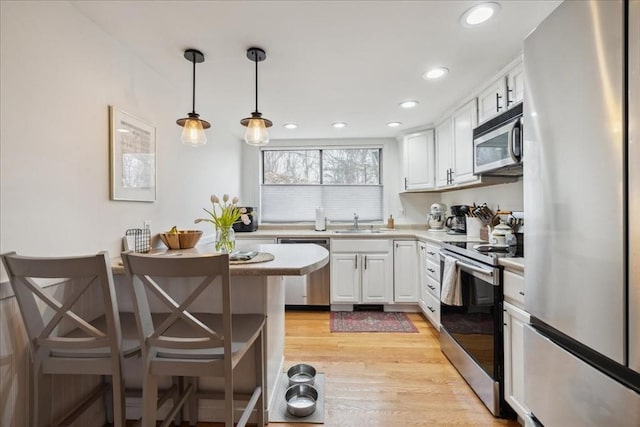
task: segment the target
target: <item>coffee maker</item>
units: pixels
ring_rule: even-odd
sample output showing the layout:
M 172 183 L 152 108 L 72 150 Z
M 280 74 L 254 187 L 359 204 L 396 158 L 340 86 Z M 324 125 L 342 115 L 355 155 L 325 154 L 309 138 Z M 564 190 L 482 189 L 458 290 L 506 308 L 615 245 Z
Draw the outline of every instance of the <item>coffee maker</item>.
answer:
M 428 221 L 429 229 L 433 231 L 445 231 L 444 226 L 446 218 L 446 205 L 439 203 L 433 203 L 430 208 L 430 212 L 427 217 Z
M 445 222 L 445 226 L 449 228 L 448 234 L 466 234 L 466 218 L 468 210 L 467 206 L 463 205 L 455 205 L 450 207 L 452 216 L 447 217 Z

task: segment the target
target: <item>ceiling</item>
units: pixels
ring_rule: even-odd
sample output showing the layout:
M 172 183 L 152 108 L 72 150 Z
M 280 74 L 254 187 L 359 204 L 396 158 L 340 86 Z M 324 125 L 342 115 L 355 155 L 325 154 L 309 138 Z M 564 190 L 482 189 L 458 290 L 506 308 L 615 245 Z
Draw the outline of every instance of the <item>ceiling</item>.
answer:
M 262 47 L 268 56 L 259 66 L 259 110 L 275 124 L 269 131 L 272 139 L 386 137 L 433 123 L 448 109 L 460 102 L 519 54 L 523 40 L 561 1 L 501 0 L 501 10 L 493 19 L 473 29 L 459 25 L 460 16 L 479 1 L 102 1 L 71 1 L 81 12 L 184 94 L 184 104 L 177 107 L 184 117 L 191 109 L 191 83 L 192 64 L 183 58 L 184 49 L 195 48 L 205 53 L 205 62 L 197 65 L 196 110 L 202 118 L 211 122 L 210 139 L 220 135 L 242 138 L 244 131 L 238 120 L 250 115 L 254 108 L 254 65 L 246 56 L 246 49 L 252 46 Z M 435 65 L 451 70 L 445 78 L 427 82 L 420 76 Z M 419 100 L 419 106 L 408 111 L 399 107 L 399 102 L 408 99 Z M 348 122 L 347 128 L 335 129 L 330 124 L 339 121 Z M 385 124 L 392 121 L 403 122 L 399 128 L 389 128 Z M 283 125 L 288 122 L 299 124 L 296 130 L 285 129 Z

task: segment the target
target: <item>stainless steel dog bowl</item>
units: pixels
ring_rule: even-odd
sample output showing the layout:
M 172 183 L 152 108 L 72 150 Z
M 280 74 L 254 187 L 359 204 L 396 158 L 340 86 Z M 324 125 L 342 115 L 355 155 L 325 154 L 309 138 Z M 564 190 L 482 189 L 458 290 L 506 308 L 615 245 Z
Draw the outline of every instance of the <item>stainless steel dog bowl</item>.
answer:
M 315 411 L 318 397 L 318 392 L 312 385 L 304 384 L 296 384 L 288 388 L 286 392 L 285 397 L 287 404 L 287 409 L 290 414 L 297 417 L 305 417 L 311 414 Z
M 310 365 L 306 364 L 298 364 L 291 367 L 287 372 L 289 380 L 289 385 L 304 384 L 308 384 L 313 385 L 315 381 L 316 372 L 315 368 Z

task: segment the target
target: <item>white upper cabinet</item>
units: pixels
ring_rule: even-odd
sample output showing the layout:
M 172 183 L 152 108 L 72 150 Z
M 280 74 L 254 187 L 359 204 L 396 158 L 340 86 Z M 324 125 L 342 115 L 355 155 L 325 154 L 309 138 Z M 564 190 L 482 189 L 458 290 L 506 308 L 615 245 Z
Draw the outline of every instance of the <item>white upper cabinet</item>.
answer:
M 446 187 L 452 183 L 451 175 L 452 167 L 452 131 L 451 120 L 448 119 L 435 128 L 436 150 L 436 187 Z
M 405 191 L 431 189 L 435 188 L 435 180 L 434 135 L 433 130 L 426 131 L 405 136 L 402 142 L 403 168 L 403 187 Z
M 475 98 L 459 109 L 451 116 L 436 128 L 436 155 L 437 159 L 436 174 L 436 186 L 440 188 L 473 183 L 480 179 L 473 174 L 473 140 L 472 133 L 477 124 L 477 106 Z
M 507 108 L 510 108 L 514 105 L 522 101 L 524 94 L 524 81 L 523 64 L 519 63 L 507 73 Z
M 476 99 L 474 99 L 456 111 L 452 117 L 452 121 L 454 148 L 454 157 L 453 184 L 459 184 L 471 182 L 478 179 L 473 173 L 473 130 L 477 125 L 477 110 Z
M 478 95 L 478 122 L 482 123 L 503 112 L 523 100 L 524 88 L 524 79 L 522 62 L 519 62 L 498 78 Z

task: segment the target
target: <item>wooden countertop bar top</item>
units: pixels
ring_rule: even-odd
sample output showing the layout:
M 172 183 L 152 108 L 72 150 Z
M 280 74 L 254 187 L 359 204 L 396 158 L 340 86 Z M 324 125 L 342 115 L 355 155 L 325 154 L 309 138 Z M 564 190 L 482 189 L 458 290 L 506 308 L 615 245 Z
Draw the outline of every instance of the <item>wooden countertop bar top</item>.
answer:
M 329 262 L 329 251 L 317 245 L 311 244 L 281 245 L 275 244 L 262 244 L 250 249 L 273 254 L 274 260 L 257 263 L 234 264 L 230 265 L 230 276 L 270 276 L 293 275 L 305 275 L 321 268 Z M 213 242 L 190 249 L 176 250 L 154 249 L 147 255 L 160 257 L 177 256 L 195 256 L 216 253 Z M 125 270 L 120 258 L 113 258 L 112 263 L 112 274 L 124 274 Z

